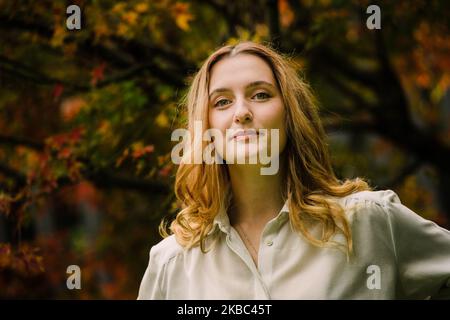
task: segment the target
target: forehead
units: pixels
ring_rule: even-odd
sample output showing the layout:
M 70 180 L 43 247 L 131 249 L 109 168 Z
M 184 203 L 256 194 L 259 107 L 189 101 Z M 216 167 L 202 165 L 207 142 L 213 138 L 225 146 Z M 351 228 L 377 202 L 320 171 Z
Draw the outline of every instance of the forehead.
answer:
M 244 87 L 246 84 L 257 81 L 265 81 L 270 83 L 275 86 L 276 85 L 273 73 L 268 63 L 256 55 L 242 53 L 232 57 L 227 57 L 220 60 L 211 68 L 210 75 L 209 90 L 210 92 L 218 88 L 227 88 Z

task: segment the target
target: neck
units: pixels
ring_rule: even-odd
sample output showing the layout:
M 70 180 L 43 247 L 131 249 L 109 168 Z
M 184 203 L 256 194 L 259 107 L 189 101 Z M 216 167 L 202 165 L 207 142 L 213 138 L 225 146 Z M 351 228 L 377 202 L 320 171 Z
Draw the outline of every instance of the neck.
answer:
M 229 214 L 230 222 L 233 225 L 239 225 L 259 227 L 264 227 L 264 225 L 278 214 L 284 203 L 282 192 L 283 180 L 282 182 L 283 172 L 282 166 L 276 175 L 260 175 L 260 166 L 254 165 L 228 165 L 232 193 L 233 199 Z

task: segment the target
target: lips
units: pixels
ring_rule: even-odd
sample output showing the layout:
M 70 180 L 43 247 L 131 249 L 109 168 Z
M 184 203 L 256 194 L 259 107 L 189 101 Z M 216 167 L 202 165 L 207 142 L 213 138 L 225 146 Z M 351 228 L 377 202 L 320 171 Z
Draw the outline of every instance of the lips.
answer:
M 247 130 L 240 130 L 236 132 L 232 135 L 232 139 L 243 139 L 247 137 L 260 135 L 259 134 L 259 132 L 255 129 L 249 129 Z

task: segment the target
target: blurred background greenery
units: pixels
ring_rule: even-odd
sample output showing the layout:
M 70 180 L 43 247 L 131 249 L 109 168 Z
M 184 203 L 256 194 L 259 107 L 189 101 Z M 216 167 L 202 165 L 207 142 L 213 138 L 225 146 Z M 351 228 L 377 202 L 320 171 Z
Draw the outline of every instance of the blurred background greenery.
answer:
M 392 189 L 398 193 L 403 203 L 419 214 L 448 228 L 450 219 L 450 62 L 449 1 L 407 0 L 378 2 L 381 9 L 381 30 L 369 30 L 366 26 L 368 1 L 321 0 L 189 1 L 166 0 L 28 1 L 0 0 L 0 298 L 136 299 L 139 282 L 147 265 L 149 247 L 160 240 L 156 227 L 163 216 L 176 214 L 179 206 L 173 195 L 175 166 L 170 162 L 171 132 L 183 125 L 185 118 L 179 103 L 192 76 L 205 58 L 219 46 L 240 40 L 269 41 L 280 51 L 289 55 L 301 68 L 299 74 L 309 80 L 320 102 L 320 112 L 328 134 L 334 167 L 339 178 L 364 176 L 378 189 Z M 82 9 L 82 29 L 71 31 L 66 29 L 66 7 L 73 3 Z M 82 269 L 82 290 L 68 290 L 66 268 L 74 263 Z

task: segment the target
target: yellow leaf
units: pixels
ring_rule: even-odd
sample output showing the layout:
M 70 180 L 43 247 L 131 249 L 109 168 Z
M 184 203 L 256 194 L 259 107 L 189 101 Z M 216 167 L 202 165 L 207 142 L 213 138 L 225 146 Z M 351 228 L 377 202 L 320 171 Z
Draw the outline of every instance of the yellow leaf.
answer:
M 265 24 L 257 24 L 255 29 L 255 33 L 256 39 L 257 41 L 266 37 L 269 35 L 269 29 L 267 25 Z
M 235 37 L 231 37 L 226 41 L 226 45 L 235 45 L 240 42 L 239 38 Z
M 181 29 L 185 31 L 189 30 L 189 21 L 192 19 L 191 16 L 187 15 L 181 15 L 177 17 L 176 22 L 178 26 Z
M 252 40 L 251 39 L 251 35 L 250 31 L 246 29 L 239 26 L 235 29 L 237 29 L 238 38 L 242 41 Z
M 61 46 L 63 43 L 65 36 L 66 35 L 65 30 L 60 23 L 56 23 L 51 41 L 51 46 L 56 47 Z
M 122 16 L 122 19 L 128 23 L 130 25 L 135 25 L 137 21 L 138 15 L 136 12 L 131 11 L 126 13 Z
M 122 2 L 121 3 L 117 3 L 112 9 L 112 12 L 115 13 L 119 13 L 123 11 L 124 11 L 126 4 L 127 3 Z
M 111 134 L 111 126 L 109 121 L 107 120 L 102 120 L 98 127 L 97 132 L 99 133 L 103 136 L 107 136 Z
M 143 13 L 147 11 L 148 9 L 148 4 L 144 2 L 140 2 L 142 3 L 138 3 L 135 7 L 135 11 L 139 13 Z
M 155 119 L 156 124 L 161 127 L 163 128 L 167 128 L 169 125 L 169 120 L 167 116 L 164 112 L 161 112 Z
M 118 25 L 117 34 L 121 36 L 125 36 L 127 35 L 129 31 L 129 27 L 126 25 L 122 23 L 121 23 Z
M 185 31 L 189 30 L 189 23 L 192 19 L 193 21 L 193 17 L 189 12 L 189 4 L 187 3 L 183 3 L 177 2 L 172 8 L 172 13 L 175 18 L 176 23 L 179 28 Z
M 94 28 L 95 34 L 95 36 L 97 40 L 101 38 L 103 36 L 107 36 L 110 34 L 110 30 L 107 24 L 103 22 L 96 24 Z

